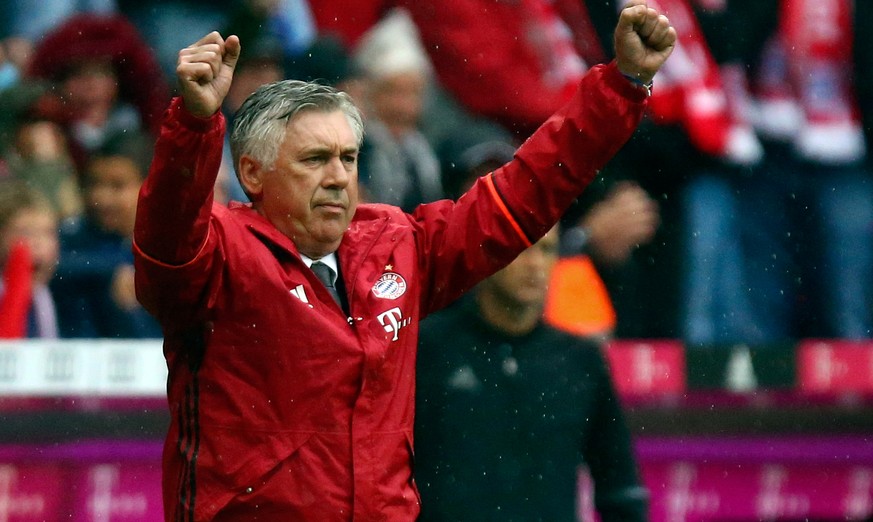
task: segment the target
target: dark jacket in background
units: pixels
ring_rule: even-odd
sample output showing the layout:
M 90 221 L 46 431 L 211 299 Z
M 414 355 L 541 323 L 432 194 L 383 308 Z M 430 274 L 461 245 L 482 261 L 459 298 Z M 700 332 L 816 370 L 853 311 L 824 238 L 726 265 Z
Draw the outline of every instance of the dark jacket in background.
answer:
M 60 260 L 55 277 L 51 283 L 51 289 L 55 298 L 60 336 L 64 338 L 162 338 L 162 332 L 158 323 L 140 306 L 128 310 L 117 306 L 112 298 L 112 286 L 117 268 L 121 265 L 134 265 L 130 239 L 119 235 L 105 232 L 97 227 L 87 218 L 65 221 L 60 230 Z
M 417 368 L 415 477 L 422 497 L 422 521 L 503 521 L 525 521 L 572 522 L 576 520 L 577 468 L 584 463 L 590 468 L 596 491 L 595 504 L 603 521 L 638 521 L 647 520 L 647 495 L 640 483 L 628 431 L 603 358 L 597 345 L 542 324 L 526 336 L 510 337 L 489 326 L 480 317 L 473 299 L 466 300 L 422 322 Z

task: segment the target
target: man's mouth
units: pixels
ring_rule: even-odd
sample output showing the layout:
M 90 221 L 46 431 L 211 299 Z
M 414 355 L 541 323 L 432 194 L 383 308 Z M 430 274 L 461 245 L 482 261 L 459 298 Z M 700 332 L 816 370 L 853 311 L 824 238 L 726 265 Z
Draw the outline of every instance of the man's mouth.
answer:
M 329 202 L 321 202 L 316 204 L 316 208 L 323 208 L 327 210 L 341 211 L 346 209 L 345 205 L 340 202 L 333 202 L 327 201 Z

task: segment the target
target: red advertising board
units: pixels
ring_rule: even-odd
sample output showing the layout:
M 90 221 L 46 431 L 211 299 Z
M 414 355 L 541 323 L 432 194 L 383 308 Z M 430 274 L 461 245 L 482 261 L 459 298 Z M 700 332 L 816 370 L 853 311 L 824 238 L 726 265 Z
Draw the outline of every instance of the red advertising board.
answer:
M 617 391 L 623 397 L 655 394 L 678 394 L 685 391 L 687 383 L 684 350 L 681 342 L 669 340 L 617 340 L 609 343 L 606 348 L 606 355 Z
M 868 393 L 873 392 L 873 341 L 823 340 L 807 340 L 800 343 L 797 348 L 797 384 L 802 392 L 815 394 Z

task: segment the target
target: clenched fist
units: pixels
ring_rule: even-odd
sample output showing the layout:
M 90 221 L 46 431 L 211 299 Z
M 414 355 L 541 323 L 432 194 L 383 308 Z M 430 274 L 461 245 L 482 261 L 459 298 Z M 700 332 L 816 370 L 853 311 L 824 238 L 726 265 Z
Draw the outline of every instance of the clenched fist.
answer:
M 193 44 L 181 50 L 177 61 L 176 74 L 184 105 L 189 112 L 200 117 L 208 117 L 219 110 L 229 89 L 241 49 L 238 37 L 234 35 L 230 36 L 225 40 L 218 32 L 211 32 Z
M 648 84 L 672 52 L 677 38 L 676 32 L 666 17 L 655 9 L 647 6 L 647 0 L 632 0 L 622 9 L 614 34 L 614 43 L 617 65 L 622 73 L 644 84 Z

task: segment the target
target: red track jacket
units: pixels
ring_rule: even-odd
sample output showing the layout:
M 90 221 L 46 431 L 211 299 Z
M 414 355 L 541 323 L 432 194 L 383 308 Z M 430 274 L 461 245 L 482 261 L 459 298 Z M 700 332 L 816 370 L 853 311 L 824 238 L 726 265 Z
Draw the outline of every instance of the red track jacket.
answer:
M 246 205 L 212 205 L 212 188 L 219 166 L 225 123 L 220 114 L 205 120 L 192 117 L 176 99 L 166 115 L 151 171 L 141 190 L 135 235 L 137 292 L 144 306 L 160 320 L 165 332 L 164 350 L 169 370 L 168 393 L 171 422 L 164 450 L 164 506 L 167 521 L 350 521 L 414 521 L 420 509 L 413 477 L 413 423 L 416 345 L 419 321 L 503 266 L 546 231 L 630 136 L 643 114 L 645 94 L 622 77 L 613 64 L 594 68 L 582 82 L 579 94 L 520 148 L 514 161 L 480 180 L 459 202 L 443 201 L 421 206 L 411 216 L 386 205 L 360 205 L 337 253 L 351 310 L 348 318 L 301 260 L 293 243 Z

